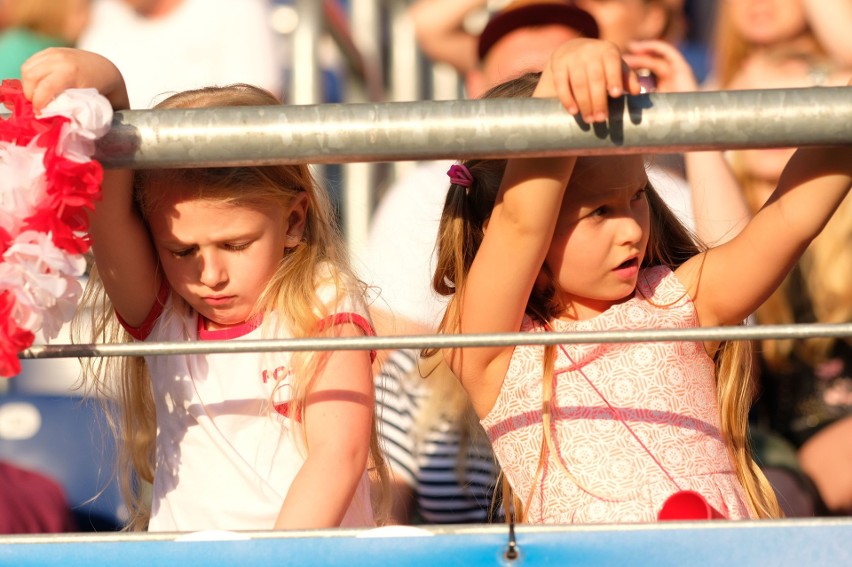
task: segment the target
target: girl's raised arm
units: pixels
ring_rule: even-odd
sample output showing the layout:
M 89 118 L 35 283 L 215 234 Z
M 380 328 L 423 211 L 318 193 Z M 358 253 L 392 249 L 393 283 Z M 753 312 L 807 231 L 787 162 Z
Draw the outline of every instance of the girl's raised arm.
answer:
M 408 13 L 414 25 L 415 36 L 421 50 L 433 61 L 450 64 L 459 74 L 467 73 L 477 66 L 477 47 L 478 37 L 464 30 L 464 19 L 477 9 L 485 9 L 487 0 L 418 0 L 409 7 Z
M 482 242 L 473 262 L 460 298 L 460 333 L 519 332 L 528 300 L 551 243 L 564 193 L 576 161 L 575 157 L 511 159 L 507 166 L 493 211 L 487 224 Z M 571 114 L 579 113 L 589 122 L 606 120 L 608 96 L 620 96 L 625 89 L 638 94 L 639 87 L 633 74 L 629 87 L 625 87 L 623 62 L 619 51 L 614 44 L 597 40 L 579 39 L 567 43 L 556 50 L 541 75 L 534 97 L 558 97 Z M 448 363 L 467 391 L 478 415 L 485 416 L 496 400 L 513 351 L 512 347 L 498 346 L 444 352 Z
M 95 260 L 106 291 L 117 311 L 127 323 L 134 326 L 142 323 L 153 305 L 161 280 L 157 268 L 156 256 L 146 229 L 133 207 L 132 183 L 133 173 L 129 170 L 104 170 L 102 200 L 96 203 L 94 212 L 90 213 L 90 232 Z M 68 48 L 51 48 L 33 55 L 22 67 L 22 82 L 25 94 L 33 103 L 36 110 L 40 110 L 62 91 L 72 88 L 95 88 L 109 100 L 114 109 L 120 110 L 129 108 L 127 92 L 122 75 L 110 61 L 94 53 Z
M 678 274 L 693 296 L 702 326 L 730 325 L 739 323 L 755 310 L 779 285 L 810 243 L 820 232 L 848 193 L 852 182 L 852 146 L 831 148 L 807 148 L 797 150 L 782 173 L 777 189 L 740 234 L 728 242 L 710 250 L 705 255 L 692 258 L 678 270 Z

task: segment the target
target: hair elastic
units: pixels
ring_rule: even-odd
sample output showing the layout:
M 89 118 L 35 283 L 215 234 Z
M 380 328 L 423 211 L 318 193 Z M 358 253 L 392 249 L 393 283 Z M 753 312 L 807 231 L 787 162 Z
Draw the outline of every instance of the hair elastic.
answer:
M 470 188 L 473 182 L 473 177 L 467 166 L 460 164 L 453 164 L 447 172 L 447 174 L 450 178 L 451 182 L 466 188 Z

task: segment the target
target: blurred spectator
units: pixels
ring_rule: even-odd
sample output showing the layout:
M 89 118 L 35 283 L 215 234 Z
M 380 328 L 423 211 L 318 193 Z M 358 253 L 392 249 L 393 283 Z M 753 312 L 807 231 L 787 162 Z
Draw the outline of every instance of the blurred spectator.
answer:
M 852 27 L 852 4 L 847 0 L 738 0 L 718 3 L 715 44 L 713 50 L 714 67 L 712 85 L 722 88 L 731 88 L 731 82 L 749 65 L 749 60 L 781 52 L 788 52 L 805 56 L 813 62 L 828 61 L 839 67 L 852 67 L 852 44 L 849 40 L 849 32 Z M 814 71 L 820 72 L 818 65 Z
M 267 0 L 93 0 L 92 20 L 80 39 L 79 47 L 105 56 L 123 70 L 132 108 L 150 108 L 166 95 L 179 91 L 206 86 L 246 82 L 266 89 L 280 98 L 282 94 L 283 71 L 279 62 L 275 35 L 270 23 L 270 7 Z
M 44 475 L 0 461 L 0 534 L 21 534 L 73 532 L 77 529 L 63 490 L 59 484 Z
M 505 6 L 560 4 L 572 4 L 591 14 L 600 30 L 600 37 L 613 42 L 623 50 L 634 40 L 663 39 L 675 43 L 682 37 L 684 24 L 682 0 L 619 0 L 615 1 L 583 0 L 518 0 L 512 2 L 488 2 L 484 0 L 416 0 L 411 7 L 411 13 L 415 26 L 415 35 L 421 50 L 433 61 L 451 64 L 459 73 L 465 74 L 476 70 L 480 62 L 477 51 L 482 24 L 476 25 L 476 14 L 495 4 Z
M 757 457 L 769 474 L 787 474 L 788 482 L 780 486 L 779 501 L 789 515 L 852 514 L 852 337 L 799 340 L 765 340 L 759 345 L 760 390 L 752 416 Z M 781 0 L 742 0 L 719 3 L 715 73 L 711 86 L 734 89 L 763 89 L 845 85 L 852 73 L 849 63 L 852 47 L 847 38 L 852 25 L 852 2 L 843 1 Z M 852 294 L 848 281 L 852 268 L 852 201 L 846 200 L 776 293 L 755 313 L 759 324 L 844 323 L 852 320 Z M 757 211 L 774 188 L 792 149 L 729 151 L 729 156 L 750 211 Z M 716 195 L 720 206 L 738 207 L 720 193 Z
M 0 0 L 0 31 L 4 30 L 9 24 L 8 22 L 9 18 L 9 4 L 10 0 Z
M 90 0 L 0 0 L 0 18 L 7 27 L 0 26 L 0 78 L 20 78 L 20 66 L 33 54 L 48 47 L 71 46 L 76 43 L 89 18 Z

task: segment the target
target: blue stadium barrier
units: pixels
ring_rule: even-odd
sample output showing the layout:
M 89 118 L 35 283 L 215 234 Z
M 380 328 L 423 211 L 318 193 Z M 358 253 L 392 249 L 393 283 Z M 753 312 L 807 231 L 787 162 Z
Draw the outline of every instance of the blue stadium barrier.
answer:
M 517 559 L 507 560 L 508 530 L 505 526 L 454 526 L 416 530 L 403 530 L 401 536 L 384 528 L 372 531 L 334 530 L 307 532 L 246 532 L 235 534 L 189 534 L 177 540 L 174 534 L 131 534 L 56 536 L 0 537 L 0 565 L 31 566 L 58 565 L 69 567 L 180 565 L 203 565 L 207 567 L 268 564 L 334 566 L 402 565 L 420 567 L 481 566 L 633 566 L 637 567 L 690 566 L 698 567 L 725 566 L 793 566 L 834 567 L 852 564 L 852 518 L 840 520 L 816 519 L 811 520 L 676 522 L 636 525 L 542 527 L 522 526 L 516 527 Z

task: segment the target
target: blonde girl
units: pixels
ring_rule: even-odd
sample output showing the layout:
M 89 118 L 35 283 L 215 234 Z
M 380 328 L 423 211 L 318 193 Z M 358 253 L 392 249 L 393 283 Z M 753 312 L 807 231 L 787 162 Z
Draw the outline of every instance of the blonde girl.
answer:
M 640 156 L 562 157 L 468 162 L 469 181 L 455 184 L 447 198 L 439 235 L 439 261 L 432 285 L 452 298 L 441 328 L 444 333 L 559 332 L 622 329 L 710 327 L 739 324 L 769 295 L 848 193 L 852 176 L 852 149 L 799 150 L 792 158 L 773 196 L 736 237 L 716 248 L 700 251 L 653 191 Z M 746 418 L 753 394 L 747 350 L 737 343 L 689 342 L 459 348 L 446 349 L 443 356 L 469 395 L 517 500 L 515 510 L 522 521 L 541 523 L 649 521 L 655 519 L 667 496 L 684 489 L 696 492 L 728 519 L 779 516 L 773 492 L 751 458 L 746 433 Z M 569 112 L 591 123 L 607 120 L 607 97 L 640 92 L 636 75 L 625 70 L 620 51 L 611 43 L 578 38 L 557 49 L 534 87 L 534 97 L 558 97 Z M 504 96 L 522 96 L 530 92 L 516 82 L 501 87 Z
M 369 472 L 383 480 L 383 464 L 377 449 L 374 423 L 371 354 L 360 350 L 304 354 L 276 353 L 155 356 L 117 361 L 101 360 L 90 367 L 91 388 L 117 405 L 123 486 L 132 512 L 129 527 L 154 531 L 282 529 L 375 525 Z M 87 296 L 94 308 L 94 336 L 101 341 L 191 341 L 322 336 L 357 336 L 372 333 L 358 282 L 350 272 L 327 197 L 314 183 L 305 165 L 144 171 L 134 177 L 131 171 L 107 171 L 102 198 L 91 215 L 91 232 L 96 269 Z M 35 55 L 23 67 L 24 91 L 38 109 L 66 87 L 95 87 L 119 110 L 129 106 L 122 76 L 111 62 L 93 53 L 70 49 L 51 49 Z M 273 95 L 245 84 L 178 93 L 161 104 L 163 108 L 194 108 L 277 104 Z M 150 498 L 139 493 L 143 483 L 151 483 Z

